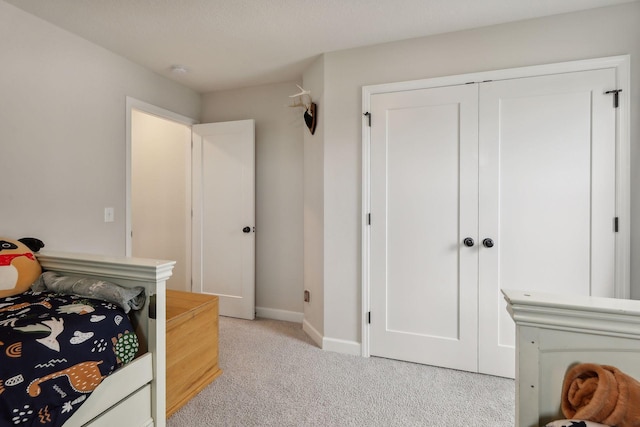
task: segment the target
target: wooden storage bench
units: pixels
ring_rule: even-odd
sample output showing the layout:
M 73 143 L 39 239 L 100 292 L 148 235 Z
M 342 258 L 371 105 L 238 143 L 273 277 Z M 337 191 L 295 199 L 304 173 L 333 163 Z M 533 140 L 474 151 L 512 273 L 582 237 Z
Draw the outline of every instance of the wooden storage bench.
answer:
M 222 373 L 218 365 L 218 296 L 178 291 L 167 290 L 166 294 L 167 308 L 166 314 L 167 318 L 166 336 L 167 342 L 166 374 L 167 386 L 167 418 L 175 412 Z

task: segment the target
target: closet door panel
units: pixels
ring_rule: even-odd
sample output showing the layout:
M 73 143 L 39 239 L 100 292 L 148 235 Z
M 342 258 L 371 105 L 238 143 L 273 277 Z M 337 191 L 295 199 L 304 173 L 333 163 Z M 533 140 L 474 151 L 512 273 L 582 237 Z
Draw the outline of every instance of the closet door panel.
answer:
M 371 354 L 386 357 L 473 371 L 477 370 L 477 247 L 462 246 L 464 237 L 477 238 L 477 86 L 459 86 L 376 95 L 372 97 L 371 164 Z
M 481 372 L 506 376 L 514 376 L 514 355 L 515 330 L 500 292 L 501 288 L 583 295 L 613 296 L 614 285 L 615 149 L 615 116 L 610 97 L 603 93 L 616 85 L 613 69 L 563 74 L 484 83 L 480 85 L 480 186 L 479 239 L 492 238 L 494 247 L 482 247 L 479 253 L 479 355 Z

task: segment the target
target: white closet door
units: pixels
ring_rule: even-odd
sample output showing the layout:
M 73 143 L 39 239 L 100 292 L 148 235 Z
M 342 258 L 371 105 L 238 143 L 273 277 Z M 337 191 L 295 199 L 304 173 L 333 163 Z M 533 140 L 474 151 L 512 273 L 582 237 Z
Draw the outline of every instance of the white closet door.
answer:
M 255 319 L 255 157 L 254 120 L 238 121 L 193 125 L 194 156 L 194 280 L 193 291 L 218 295 L 220 315 L 250 319 Z
M 515 358 L 514 349 L 515 329 L 501 294 L 500 288 L 613 297 L 615 249 L 614 223 L 615 211 L 615 111 L 612 105 L 612 97 L 603 93 L 616 87 L 615 70 L 599 70 L 492 82 L 480 84 L 480 182 L 479 239 L 491 238 L 495 244 L 492 248 L 481 247 L 479 253 L 479 348 L 480 372 L 513 377 Z
M 477 240 L 477 175 L 478 171 L 477 120 L 477 85 L 471 85 L 381 94 L 371 96 L 372 117 L 371 136 L 371 354 L 391 358 L 473 371 L 477 371 L 477 264 L 478 246 L 468 247 L 461 243 L 466 236 Z

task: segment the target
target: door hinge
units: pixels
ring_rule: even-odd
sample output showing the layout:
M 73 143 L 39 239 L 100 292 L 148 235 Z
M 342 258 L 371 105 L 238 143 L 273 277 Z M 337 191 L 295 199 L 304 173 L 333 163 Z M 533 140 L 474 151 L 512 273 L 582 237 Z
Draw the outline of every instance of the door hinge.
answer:
M 369 311 L 367 315 L 367 320 L 368 324 L 371 324 L 371 312 Z
M 371 215 L 369 212 L 367 215 L 367 224 L 370 225 L 371 225 Z
M 368 118 L 368 126 L 371 127 L 371 113 L 369 112 L 367 112 L 363 114 L 364 116 Z
M 616 217 L 614 219 L 614 232 L 619 232 L 619 219 L 620 218 Z
M 615 89 L 617 90 L 612 90 L 604 92 L 606 94 L 612 94 L 614 95 L 613 102 L 613 106 L 614 108 L 618 108 L 619 106 L 619 93 L 622 92 L 622 89 Z

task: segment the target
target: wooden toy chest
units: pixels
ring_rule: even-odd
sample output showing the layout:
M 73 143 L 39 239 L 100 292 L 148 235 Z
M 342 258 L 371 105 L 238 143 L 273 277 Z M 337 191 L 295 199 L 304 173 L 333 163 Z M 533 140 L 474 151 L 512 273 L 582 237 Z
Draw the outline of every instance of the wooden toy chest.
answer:
M 167 290 L 167 325 L 166 329 L 167 349 L 167 358 L 166 362 L 167 370 L 167 418 L 203 389 L 222 373 L 218 365 L 218 296 L 179 291 Z

